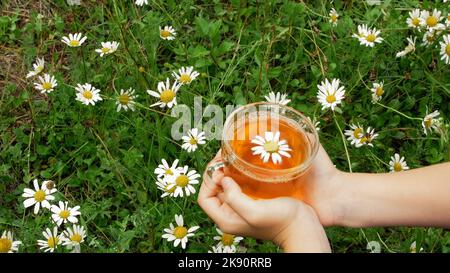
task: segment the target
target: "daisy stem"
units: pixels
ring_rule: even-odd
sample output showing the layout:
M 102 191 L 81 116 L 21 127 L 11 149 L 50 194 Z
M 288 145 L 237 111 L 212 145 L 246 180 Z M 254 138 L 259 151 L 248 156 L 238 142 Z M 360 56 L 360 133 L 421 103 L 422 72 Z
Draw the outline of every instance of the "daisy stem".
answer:
M 85 61 L 84 52 L 83 48 L 79 49 L 81 50 L 81 54 L 83 65 L 84 78 L 85 82 L 88 82 L 87 79 L 86 65 Z
M 386 166 L 388 166 L 390 165 L 386 163 L 372 152 L 371 150 L 370 153 L 375 159 L 381 163 Z
M 341 136 L 341 138 L 343 142 L 345 151 L 348 164 L 350 174 L 351 172 L 352 174 L 352 169 L 350 157 L 348 152 L 346 140 L 341 128 L 337 120 L 335 113 L 333 111 L 333 115 L 335 123 L 338 129 Z
M 87 81 L 87 76 L 86 67 L 84 54 L 83 47 L 80 47 L 81 54 L 83 65 L 84 79 L 86 83 Z M 79 33 L 78 25 L 76 22 L 75 25 L 77 33 Z
M 390 253 L 396 253 L 396 252 L 390 249 L 385 243 L 382 239 L 378 232 L 376 233 L 380 241 L 384 246 Z
M 376 102 L 376 104 L 381 106 L 394 112 L 402 116 L 411 120 L 420 120 L 420 121 L 423 119 L 419 118 L 411 117 L 391 107 L 390 107 L 378 102 Z

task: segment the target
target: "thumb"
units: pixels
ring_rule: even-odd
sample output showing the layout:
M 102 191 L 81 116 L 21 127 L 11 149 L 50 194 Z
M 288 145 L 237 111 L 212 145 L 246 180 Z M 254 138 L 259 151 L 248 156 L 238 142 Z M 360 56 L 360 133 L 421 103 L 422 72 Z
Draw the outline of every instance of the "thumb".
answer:
M 224 177 L 221 181 L 221 185 L 223 189 L 223 193 L 225 203 L 226 203 L 238 214 L 243 218 L 247 220 L 255 215 L 257 211 L 256 201 L 244 194 L 239 186 L 232 178 L 228 177 Z

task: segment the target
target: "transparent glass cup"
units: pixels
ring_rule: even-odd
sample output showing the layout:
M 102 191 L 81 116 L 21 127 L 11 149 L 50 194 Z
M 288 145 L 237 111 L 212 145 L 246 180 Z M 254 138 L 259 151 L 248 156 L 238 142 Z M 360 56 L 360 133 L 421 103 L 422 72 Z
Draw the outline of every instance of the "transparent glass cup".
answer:
M 260 102 L 239 107 L 227 117 L 223 129 L 221 147 L 221 160 L 210 165 L 206 173 L 211 180 L 213 172 L 219 169 L 223 169 L 224 174 L 233 178 L 240 186 L 243 192 L 254 199 L 264 199 L 275 198 L 284 196 L 302 199 L 301 178 L 309 169 L 318 151 L 319 141 L 317 132 L 310 119 L 294 109 L 286 106 L 272 103 Z M 254 155 L 250 149 L 256 145 L 251 142 L 255 135 L 263 136 L 266 131 L 275 132 L 280 132 L 280 139 L 286 138 L 291 148 L 290 157 L 282 157 L 283 164 L 274 164 L 271 160 L 264 162 L 260 155 Z

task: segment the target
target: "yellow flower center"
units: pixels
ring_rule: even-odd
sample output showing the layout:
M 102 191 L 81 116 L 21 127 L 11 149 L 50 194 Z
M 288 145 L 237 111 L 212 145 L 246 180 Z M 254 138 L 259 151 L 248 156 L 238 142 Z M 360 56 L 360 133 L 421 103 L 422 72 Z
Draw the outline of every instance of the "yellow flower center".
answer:
M 179 226 L 174 229 L 174 235 L 177 239 L 181 239 L 185 237 L 187 234 L 187 230 L 186 228 L 182 226 Z
M 82 239 L 82 236 L 80 234 L 76 233 L 74 233 L 70 238 L 71 241 L 74 242 L 81 243 Z
M 35 70 L 37 72 L 41 72 L 44 68 L 44 66 L 40 65 L 38 65 Z
M 142 73 L 145 72 L 145 68 L 141 66 L 140 66 L 138 70 L 141 74 Z
M 334 94 L 330 94 L 332 95 L 328 95 L 326 98 L 326 100 L 328 103 L 332 103 L 336 101 L 336 98 Z
M 128 105 L 128 104 L 130 101 L 130 96 L 127 94 L 123 94 L 119 96 L 118 99 L 119 103 L 123 105 Z
M 395 162 L 393 168 L 394 166 L 394 171 L 398 172 L 403 170 L 403 169 L 402 165 L 398 162 Z
M 83 96 L 87 99 L 92 99 L 93 97 L 93 93 L 91 91 L 87 90 L 86 89 L 83 93 Z
M 365 136 L 364 136 L 360 139 L 360 143 L 363 144 L 367 142 L 368 142 L 368 138 Z
M 193 145 L 197 144 L 197 140 L 194 138 L 190 138 L 189 143 L 189 144 Z
M 432 27 L 436 26 L 438 22 L 438 18 L 437 18 L 434 16 L 429 16 L 426 20 L 426 24 L 431 27 Z
M 367 34 L 366 40 L 369 42 L 374 42 L 376 40 L 376 36 L 373 34 L 369 34 L 368 36 Z
M 12 241 L 7 238 L 0 238 L 0 253 L 8 253 L 11 249 L 12 245 Z
M 450 56 L 450 43 L 448 44 L 447 44 L 445 49 L 445 53 Z
M 450 21 L 450 14 L 449 12 L 447 19 L 447 21 Z
M 59 214 L 60 217 L 64 219 L 66 219 L 70 216 L 70 212 L 67 210 L 62 210 Z
M 264 144 L 263 146 L 265 151 L 269 153 L 273 153 L 278 151 L 279 147 L 278 143 L 277 143 L 273 141 L 269 141 L 265 143 Z
M 160 98 L 162 102 L 167 103 L 171 102 L 174 98 L 176 94 L 175 93 L 175 92 L 170 89 L 168 89 L 164 91 L 160 94 Z
M 415 26 L 419 26 L 420 24 L 420 19 L 417 17 L 416 17 L 412 19 L 412 24 Z
M 103 54 L 105 54 L 109 53 L 110 49 L 111 48 L 103 47 L 101 50 Z
M 162 36 L 160 37 L 166 38 L 170 36 L 171 35 L 169 31 L 167 30 L 161 30 L 160 35 Z
M 384 91 L 382 87 L 380 85 L 376 90 L 376 96 L 381 97 L 383 95 Z
M 52 84 L 49 82 L 45 82 L 42 84 L 42 88 L 46 90 L 48 90 L 52 89 Z
M 50 237 L 49 239 L 48 237 L 47 243 L 49 248 L 54 248 L 52 249 L 56 248 L 57 244 L 58 246 L 59 239 L 56 237 Z
M 80 44 L 78 40 L 72 40 L 69 42 L 70 46 L 75 47 L 79 46 Z
M 40 190 L 36 191 L 34 195 L 34 199 L 38 202 L 41 202 L 45 200 L 46 195 L 44 191 Z
M 332 14 L 331 17 L 332 22 L 336 22 L 338 17 L 337 16 L 336 14 Z
M 435 38 L 435 36 L 433 35 L 427 35 L 426 38 L 429 43 L 430 43 L 434 42 Z
M 360 139 L 360 134 L 362 133 L 362 129 L 358 127 L 358 128 L 355 129 L 353 133 L 354 137 L 358 139 L 359 137 Z
M 173 175 L 173 172 L 170 168 L 165 171 L 165 175 Z
M 188 176 L 184 175 L 179 175 L 176 179 L 175 183 L 180 187 L 184 187 L 188 185 L 189 181 L 189 180 Z
M 432 124 L 432 119 L 427 118 L 427 119 L 424 120 L 424 124 L 426 128 L 430 128 Z
M 191 82 L 191 77 L 187 74 L 183 74 L 179 77 L 181 78 L 179 79 L 181 83 L 187 83 Z
M 224 246 L 229 246 L 233 245 L 235 236 L 231 234 L 223 233 L 221 240 L 221 241 Z

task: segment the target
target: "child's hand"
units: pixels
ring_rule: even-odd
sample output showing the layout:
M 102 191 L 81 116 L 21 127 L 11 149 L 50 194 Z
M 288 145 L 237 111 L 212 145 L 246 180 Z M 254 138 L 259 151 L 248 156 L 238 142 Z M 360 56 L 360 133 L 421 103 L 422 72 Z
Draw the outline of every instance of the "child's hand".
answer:
M 214 220 L 221 230 L 227 233 L 248 236 L 261 239 L 272 240 L 283 248 L 287 252 L 330 252 L 330 247 L 325 232 L 317 216 L 312 208 L 298 200 L 291 198 L 280 198 L 265 200 L 254 200 L 242 193 L 240 188 L 230 177 L 224 177 L 223 172 L 217 171 L 213 175 L 213 180 L 208 179 L 206 174 L 201 187 L 198 199 L 199 204 L 206 213 Z

